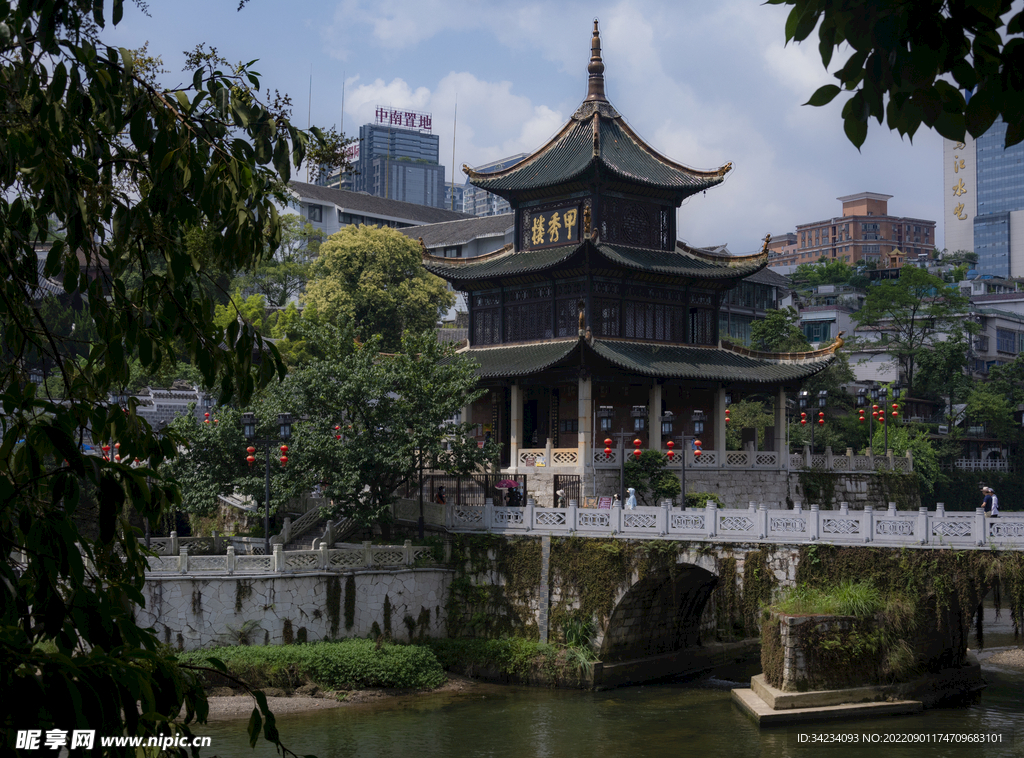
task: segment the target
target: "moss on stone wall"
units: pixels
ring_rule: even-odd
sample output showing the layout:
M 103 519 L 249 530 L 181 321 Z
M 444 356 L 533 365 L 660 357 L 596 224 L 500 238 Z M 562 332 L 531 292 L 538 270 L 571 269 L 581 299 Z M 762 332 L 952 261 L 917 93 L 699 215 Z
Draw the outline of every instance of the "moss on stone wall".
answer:
M 455 535 L 452 542 L 452 551 L 455 574 L 450 585 L 446 605 L 449 635 L 455 637 L 485 637 L 494 638 L 515 633 L 530 639 L 539 638 L 535 616 L 532 610 L 540 584 L 541 550 L 539 538 L 506 538 L 489 535 Z M 501 582 L 494 581 L 500 576 Z
M 762 671 L 767 682 L 774 687 L 781 688 L 783 681 L 784 651 L 781 640 L 780 628 L 778 622 L 769 623 L 772 618 L 766 611 L 762 619 L 761 652 L 761 661 Z
M 337 638 L 339 632 L 341 609 L 341 584 L 340 577 L 336 576 L 329 576 L 326 581 L 326 607 L 330 628 L 330 636 L 332 639 Z M 347 623 L 345 628 L 349 628 Z
M 744 630 L 744 637 L 756 636 L 760 627 L 762 610 L 771 600 L 777 584 L 777 579 L 768 565 L 768 549 L 751 551 L 746 554 L 744 562 L 742 590 L 741 613 Z
M 356 593 L 356 586 L 354 576 L 350 574 L 346 579 L 344 605 L 344 620 L 346 632 L 351 630 L 354 625 L 355 615 Z

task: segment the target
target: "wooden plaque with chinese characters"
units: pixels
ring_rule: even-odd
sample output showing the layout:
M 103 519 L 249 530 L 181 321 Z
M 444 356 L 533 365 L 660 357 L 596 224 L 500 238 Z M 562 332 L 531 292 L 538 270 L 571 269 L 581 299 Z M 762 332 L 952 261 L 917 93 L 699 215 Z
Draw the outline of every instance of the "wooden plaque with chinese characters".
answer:
M 536 249 L 578 243 L 581 238 L 582 212 L 579 203 L 531 212 L 526 216 L 523 232 L 524 249 Z

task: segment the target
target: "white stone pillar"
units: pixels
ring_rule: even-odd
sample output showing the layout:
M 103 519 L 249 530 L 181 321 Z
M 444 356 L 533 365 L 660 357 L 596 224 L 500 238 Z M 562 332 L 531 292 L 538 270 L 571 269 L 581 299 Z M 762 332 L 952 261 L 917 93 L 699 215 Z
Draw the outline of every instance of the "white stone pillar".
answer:
M 660 450 L 662 445 L 661 432 L 662 384 L 655 379 L 649 395 L 648 421 L 649 429 L 649 445 L 652 450 Z
M 714 416 L 711 421 L 714 431 L 716 456 L 718 467 L 724 467 L 726 458 L 726 431 L 725 416 L 724 412 L 726 407 L 725 398 L 726 391 L 720 384 L 715 393 L 715 399 L 713 412 Z
M 522 406 L 522 391 L 520 386 L 514 382 L 511 387 L 510 400 L 510 467 L 513 474 L 518 473 L 518 453 L 522 440 L 523 429 Z
M 787 444 L 786 411 L 786 396 L 785 389 L 780 387 L 777 394 L 775 405 L 775 449 L 779 457 L 779 467 L 783 469 L 788 468 L 788 462 L 789 452 Z
M 578 467 L 580 475 L 584 475 L 586 469 L 592 466 L 593 411 L 592 396 L 592 381 L 589 377 L 585 378 L 580 377 L 578 381 L 578 439 L 577 443 L 578 449 Z

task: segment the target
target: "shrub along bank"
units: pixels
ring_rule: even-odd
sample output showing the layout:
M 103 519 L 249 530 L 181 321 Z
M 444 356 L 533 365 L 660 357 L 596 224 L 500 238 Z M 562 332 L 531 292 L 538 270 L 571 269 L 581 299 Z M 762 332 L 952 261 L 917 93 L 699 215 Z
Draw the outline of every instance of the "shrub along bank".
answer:
M 253 688 L 278 687 L 289 690 L 311 683 L 325 690 L 380 688 L 434 689 L 447 680 L 435 654 L 422 646 L 379 643 L 365 639 L 346 640 L 293 645 L 252 647 L 248 646 L 215 648 L 178 654 L 179 663 L 210 667 L 210 658 L 218 659 L 224 663 L 229 674 L 244 681 Z M 203 683 L 209 686 L 234 683 L 214 672 L 202 672 Z

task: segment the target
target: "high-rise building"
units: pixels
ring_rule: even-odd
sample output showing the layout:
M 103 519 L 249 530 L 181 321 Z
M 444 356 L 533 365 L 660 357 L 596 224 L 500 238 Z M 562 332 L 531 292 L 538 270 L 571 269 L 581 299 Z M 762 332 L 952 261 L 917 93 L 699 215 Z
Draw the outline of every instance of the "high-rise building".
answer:
M 944 141 L 944 208 L 946 249 L 950 251 L 962 250 L 973 251 L 978 255 L 977 271 L 981 274 L 1005 277 L 1024 275 L 1024 143 L 1004 149 L 1006 125 L 1000 118 L 987 132 L 975 140 L 967 136 L 963 142 Z
M 478 217 L 504 215 L 512 212 L 511 206 L 507 200 L 497 195 L 472 185 L 467 178 L 463 191 L 464 212 Z M 478 166 L 473 169 L 476 173 L 492 173 L 512 167 L 528 156 L 525 152 Z
M 893 196 L 872 192 L 863 192 L 837 198 L 842 204 L 842 216 L 824 220 L 797 225 L 795 235 L 781 235 L 778 246 L 769 261 L 769 266 L 777 268 L 817 262 L 823 257 L 830 261 L 841 261 L 853 265 L 861 261 L 872 262 L 879 268 L 900 268 L 906 260 L 917 260 L 919 255 L 931 253 L 935 244 L 935 221 L 889 215 L 887 202 Z
M 440 208 L 445 207 L 446 191 L 444 166 L 439 164 L 439 136 L 429 132 L 431 122 L 429 114 L 394 110 L 382 107 L 377 109 L 377 122 L 360 126 L 359 156 L 355 164 L 357 172 L 352 179 L 352 188 L 356 191 L 399 201 Z

